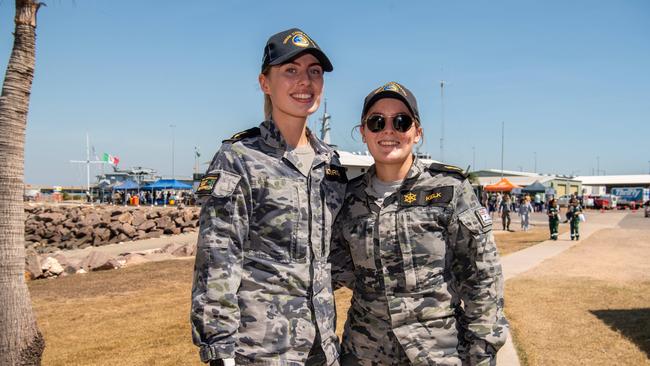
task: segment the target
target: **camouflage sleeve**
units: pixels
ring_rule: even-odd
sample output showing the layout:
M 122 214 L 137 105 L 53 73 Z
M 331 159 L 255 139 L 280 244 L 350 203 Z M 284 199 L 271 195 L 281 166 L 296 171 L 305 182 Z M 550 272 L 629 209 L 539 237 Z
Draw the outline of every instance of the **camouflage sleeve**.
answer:
M 461 356 L 468 365 L 496 365 L 496 353 L 505 342 L 508 330 L 508 324 L 503 313 L 503 277 L 498 253 L 492 232 L 492 224 L 490 215 L 479 203 L 469 183 L 466 179 L 457 190 L 456 214 L 458 227 L 455 237 L 453 267 L 457 288 L 464 305 L 459 321 L 461 326 L 460 341 Z
M 348 242 L 345 238 L 343 224 L 346 219 L 345 211 L 343 208 L 338 215 L 333 225 L 331 238 L 330 253 L 328 260 L 331 265 L 331 269 L 332 285 L 335 290 L 342 287 L 347 287 L 351 289 L 354 283 L 354 266 Z
M 220 151 L 216 155 L 197 192 L 205 188 L 201 198 L 203 202 L 200 215 L 200 225 L 192 291 L 191 317 L 193 343 L 200 348 L 200 355 L 203 362 L 215 359 L 233 358 L 235 354 L 235 341 L 234 336 L 239 328 L 240 316 L 237 293 L 241 282 L 242 244 L 248 235 L 248 217 L 250 196 L 247 176 L 239 160 L 227 151 Z

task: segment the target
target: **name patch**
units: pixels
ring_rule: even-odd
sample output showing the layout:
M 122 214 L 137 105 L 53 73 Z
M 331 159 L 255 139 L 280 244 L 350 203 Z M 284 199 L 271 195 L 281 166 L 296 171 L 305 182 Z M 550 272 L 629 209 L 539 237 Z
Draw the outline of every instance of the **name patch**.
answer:
M 215 186 L 219 179 L 219 175 L 218 174 L 215 174 L 211 175 L 207 175 L 202 178 L 197 188 L 195 193 L 198 195 L 207 195 L 211 194 Z
M 400 206 L 425 206 L 429 205 L 438 206 L 445 206 L 450 203 L 453 197 L 453 187 L 449 186 L 442 187 L 439 187 L 429 190 L 402 191 L 400 197 Z
M 325 168 L 325 177 L 327 180 L 340 182 L 341 183 L 347 183 L 348 181 L 345 168 L 340 166 L 332 165 L 327 165 Z

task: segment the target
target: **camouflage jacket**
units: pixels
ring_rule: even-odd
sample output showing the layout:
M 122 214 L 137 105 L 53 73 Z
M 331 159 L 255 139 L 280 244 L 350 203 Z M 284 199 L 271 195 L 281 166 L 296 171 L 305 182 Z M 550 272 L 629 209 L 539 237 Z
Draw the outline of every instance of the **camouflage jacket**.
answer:
M 335 313 L 329 265 L 327 261 L 333 220 L 341 206 L 347 179 L 334 151 L 309 133 L 310 142 L 316 153 L 309 175 L 305 177 L 295 166 L 301 162 L 288 148 L 274 122 L 266 121 L 256 128 L 245 131 L 224 142 L 196 191 L 203 201 L 200 217 L 200 226 L 192 292 L 191 318 L 193 341 L 199 347 L 202 361 L 235 357 L 237 365 L 303 365 L 315 340 L 319 338 L 327 360 L 327 365 L 337 364 L 339 343 L 335 332 Z
M 386 198 L 381 207 L 376 204 L 376 194 L 370 184 L 375 173 L 374 166 L 363 176 L 350 182 L 341 211 L 335 223 L 330 261 L 335 265 L 332 275 L 336 286 L 346 286 L 353 289 L 352 301 L 343 335 L 343 354 L 350 353 L 358 358 L 379 363 L 405 355 L 408 363 L 415 365 L 495 365 L 497 351 L 506 339 L 508 325 L 503 313 L 503 279 L 497 251 L 491 230 L 491 219 L 485 208 L 481 207 L 470 185 L 458 168 L 434 164 L 428 167 L 416 159 L 399 191 Z M 397 349 L 398 357 L 387 354 Z M 385 344 L 397 339 L 399 345 Z

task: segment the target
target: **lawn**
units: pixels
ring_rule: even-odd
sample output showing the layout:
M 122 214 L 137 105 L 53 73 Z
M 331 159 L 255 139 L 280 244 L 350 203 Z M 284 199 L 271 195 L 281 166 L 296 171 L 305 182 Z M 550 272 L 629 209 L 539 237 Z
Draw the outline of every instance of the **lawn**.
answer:
M 191 342 L 189 320 L 190 292 L 193 264 L 193 260 L 176 260 L 150 263 L 114 271 L 96 272 L 50 280 L 32 281 L 29 286 L 39 325 L 45 336 L 47 344 L 44 356 L 44 365 L 105 365 L 109 364 L 130 365 L 167 365 L 192 364 L 201 365 L 196 349 Z M 495 236 L 500 248 L 511 251 L 531 245 L 547 237 L 533 230 L 527 233 L 507 233 Z M 351 294 L 349 290 L 343 289 L 336 292 L 338 319 L 337 329 L 340 336 Z

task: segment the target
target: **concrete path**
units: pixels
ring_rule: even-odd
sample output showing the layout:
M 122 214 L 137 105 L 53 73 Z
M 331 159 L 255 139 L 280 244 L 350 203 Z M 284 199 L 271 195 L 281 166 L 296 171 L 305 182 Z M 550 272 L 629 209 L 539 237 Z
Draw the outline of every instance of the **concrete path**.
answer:
M 624 211 L 601 213 L 597 211 L 588 211 L 584 214 L 587 216 L 587 222 L 581 223 L 580 232 L 580 241 L 571 241 L 569 232 L 560 235 L 557 241 L 548 240 L 533 246 L 510 254 L 501 258 L 502 266 L 505 280 L 512 278 L 537 266 L 545 260 L 553 257 L 561 253 L 575 245 L 582 242 L 599 230 L 618 227 L 619 223 L 623 220 L 628 213 Z M 497 361 L 497 366 L 520 366 L 520 362 L 510 335 L 505 344 L 499 351 Z

